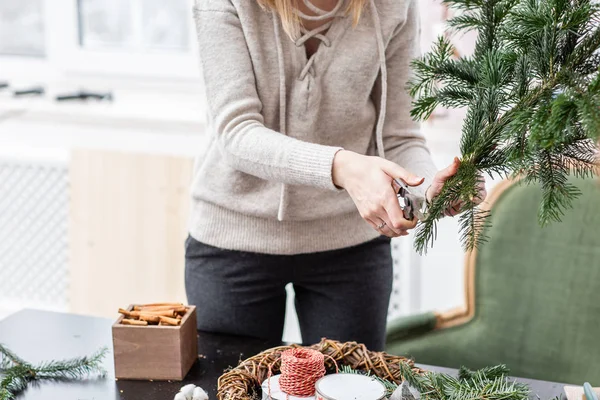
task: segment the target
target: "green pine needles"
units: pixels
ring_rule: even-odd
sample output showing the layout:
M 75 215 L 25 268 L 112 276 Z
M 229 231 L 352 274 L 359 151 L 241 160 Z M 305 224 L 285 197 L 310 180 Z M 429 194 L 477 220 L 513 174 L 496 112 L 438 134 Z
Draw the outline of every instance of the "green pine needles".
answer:
M 528 400 L 531 393 L 529 388 L 526 384 L 513 381 L 509 377 L 509 370 L 504 364 L 485 368 L 475 371 L 470 370 L 464 367 L 460 368 L 458 377 L 438 372 L 427 372 L 423 374 L 419 374 L 412 370 L 408 364 L 400 363 L 401 377 L 420 393 L 422 400 L 474 400 L 478 399 L 493 400 Z M 387 391 L 388 398 L 397 389 L 398 385 L 380 377 L 372 376 L 384 385 Z M 346 365 L 340 369 L 340 373 L 355 373 L 373 376 L 368 372 L 354 370 Z
M 527 183 L 539 183 L 543 194 L 538 215 L 541 225 L 560 220 L 579 194 L 578 189 L 568 181 L 568 176 L 592 177 L 595 173 L 597 164 L 597 143 L 600 133 L 600 7 L 591 0 L 442 0 L 460 13 L 449 21 L 449 26 L 458 31 L 476 30 L 478 37 L 473 55 L 455 59 L 453 46 L 441 36 L 430 52 L 412 63 L 415 75 L 409 84 L 410 93 L 414 97 L 412 115 L 416 119 L 427 119 L 436 107 L 467 108 L 460 145 L 462 155 L 461 164 L 456 175 L 446 182 L 441 193 L 430 205 L 428 217 L 420 223 L 416 231 L 415 248 L 420 253 L 426 252 L 435 240 L 437 222 L 449 206 L 461 201 L 465 212 L 458 217 L 461 240 L 466 250 L 471 250 L 488 239 L 481 231 L 488 223 L 488 214 L 476 206 L 478 172 L 494 176 L 518 175 Z
M 65 380 L 80 379 L 92 374 L 98 374 L 103 376 L 106 373 L 102 367 L 102 361 L 109 349 L 104 348 L 89 357 L 84 357 L 61 361 L 50 361 L 37 365 L 33 365 L 20 358 L 4 346 L 0 344 L 0 400 L 10 400 L 14 399 L 16 395 L 26 389 L 27 385 L 32 381 L 47 380 Z
M 430 372 L 420 375 L 411 370 L 409 366 L 401 363 L 401 373 L 404 379 L 420 393 L 423 400 L 458 400 L 475 399 L 498 400 L 527 400 L 531 392 L 526 384 L 515 382 L 508 378 L 509 371 L 505 364 L 474 371 L 462 367 L 457 378 L 443 373 Z

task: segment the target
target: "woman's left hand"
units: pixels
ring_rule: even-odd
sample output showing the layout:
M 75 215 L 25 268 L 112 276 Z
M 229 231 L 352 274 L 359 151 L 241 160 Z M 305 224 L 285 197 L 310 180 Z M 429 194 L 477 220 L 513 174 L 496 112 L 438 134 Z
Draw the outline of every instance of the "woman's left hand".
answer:
M 460 164 L 460 161 L 456 156 L 452 163 L 444 169 L 439 171 L 434 177 L 431 186 L 427 189 L 426 194 L 427 201 L 430 202 L 441 193 L 442 188 L 444 184 L 448 179 L 456 174 Z M 483 176 L 479 174 L 478 194 L 474 200 L 476 206 L 485 200 L 487 193 L 485 187 L 485 180 Z M 449 216 L 454 216 L 458 214 L 462 211 L 463 204 L 462 201 L 458 201 L 445 210 L 444 215 Z

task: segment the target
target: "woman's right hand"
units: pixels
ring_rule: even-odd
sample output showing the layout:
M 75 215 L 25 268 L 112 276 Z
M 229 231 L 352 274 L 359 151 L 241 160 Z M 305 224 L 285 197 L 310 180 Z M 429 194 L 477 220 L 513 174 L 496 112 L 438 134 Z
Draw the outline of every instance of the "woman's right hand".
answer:
M 337 186 L 345 189 L 353 200 L 361 216 L 375 229 L 380 233 L 389 237 L 408 236 L 408 230 L 416 227 L 417 219 L 410 221 L 405 219 L 392 184 L 393 178 L 399 178 L 410 186 L 419 186 L 425 179 L 417 177 L 395 163 L 379 157 L 361 155 L 350 151 L 342 150 L 335 155 L 332 172 L 333 183 Z

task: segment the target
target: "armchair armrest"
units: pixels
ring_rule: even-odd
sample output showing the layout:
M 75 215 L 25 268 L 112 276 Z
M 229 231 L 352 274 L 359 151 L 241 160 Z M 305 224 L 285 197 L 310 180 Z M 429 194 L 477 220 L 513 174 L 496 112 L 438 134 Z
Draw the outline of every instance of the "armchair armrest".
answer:
M 438 315 L 433 312 L 424 313 L 398 318 L 388 322 L 387 329 L 387 343 L 393 342 L 406 339 L 410 337 L 415 336 L 429 332 L 435 329 L 438 323 Z

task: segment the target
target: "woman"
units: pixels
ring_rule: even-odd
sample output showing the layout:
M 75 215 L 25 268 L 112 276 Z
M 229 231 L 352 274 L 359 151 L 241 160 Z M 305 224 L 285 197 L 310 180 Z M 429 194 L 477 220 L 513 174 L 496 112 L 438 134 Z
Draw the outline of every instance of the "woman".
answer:
M 444 181 L 455 173 L 459 160 L 437 174 L 417 124 L 410 119 L 410 99 L 404 88 L 409 78 L 409 62 L 419 53 L 417 0 L 196 0 L 195 12 L 208 109 L 208 129 L 212 138 L 207 151 L 197 161 L 193 185 L 193 206 L 190 235 L 186 243 L 186 288 L 189 302 L 198 306 L 199 329 L 280 340 L 285 314 L 285 284 L 293 282 L 296 295 L 296 305 L 303 341 L 311 344 L 322 337 L 363 342 L 371 349 L 380 350 L 384 347 L 386 316 L 393 281 L 389 238 L 407 235 L 417 222 L 404 219 L 392 185 L 392 178 L 400 178 L 429 200 L 438 194 Z

